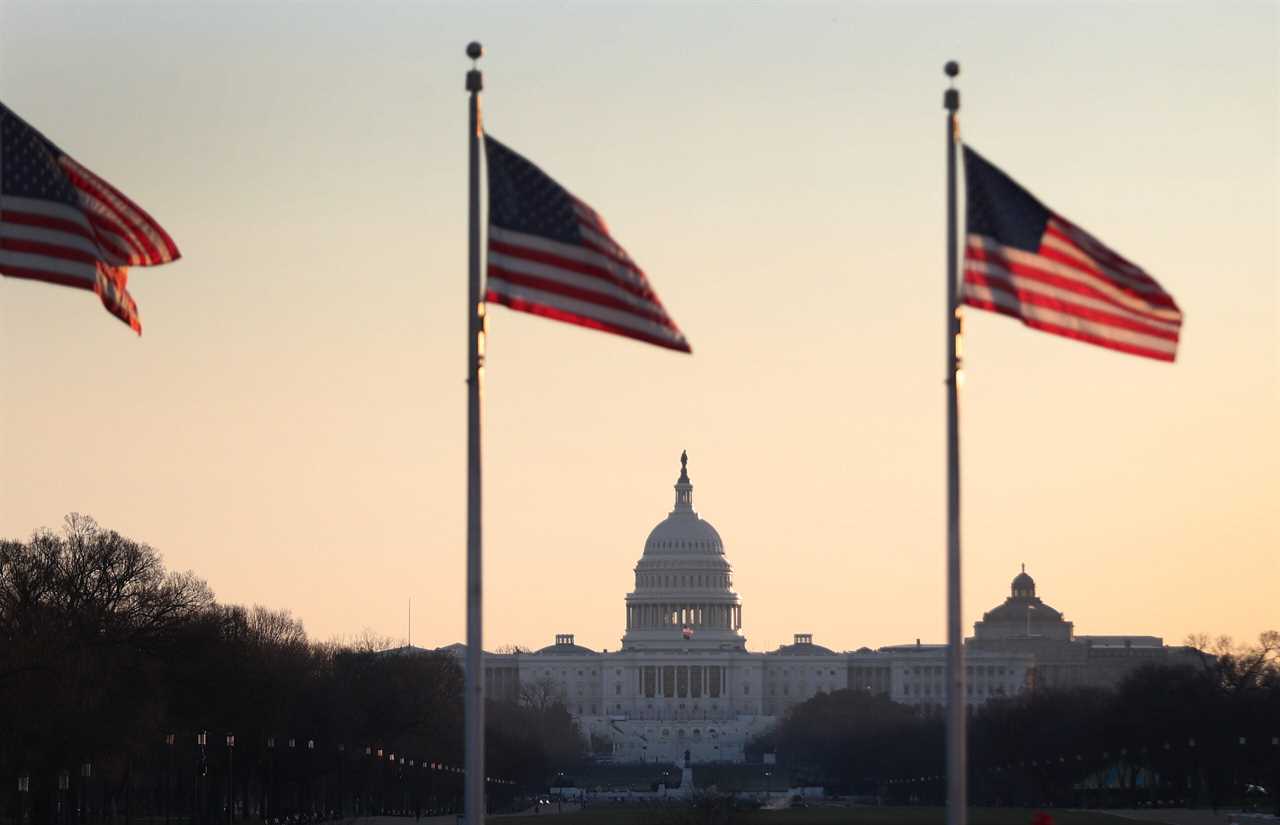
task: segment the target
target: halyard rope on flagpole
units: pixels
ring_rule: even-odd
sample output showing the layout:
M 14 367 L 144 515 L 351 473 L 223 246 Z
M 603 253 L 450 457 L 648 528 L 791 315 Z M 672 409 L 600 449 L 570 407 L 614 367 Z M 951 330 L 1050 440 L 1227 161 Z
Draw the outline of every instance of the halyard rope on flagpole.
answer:
M 468 243 L 469 273 L 467 314 L 468 360 L 468 478 L 466 603 L 467 629 L 464 692 L 465 773 L 464 780 L 465 822 L 469 825 L 481 825 L 485 817 L 484 760 L 484 688 L 482 614 L 481 416 L 485 324 L 480 251 L 479 163 L 481 124 L 479 96 L 483 86 L 482 75 L 475 63 L 484 54 L 481 44 L 473 41 L 466 47 L 466 53 L 474 62 L 466 77 L 466 89 L 469 94 L 469 188 Z
M 956 152 L 960 98 L 953 81 L 961 69 L 956 61 L 949 61 L 943 69 L 953 85 L 944 93 L 944 106 L 946 110 L 947 206 L 946 339 L 948 517 L 947 522 L 947 636 L 948 669 L 947 690 L 947 825 L 965 825 L 967 818 L 967 757 L 965 677 L 961 605 L 960 498 L 958 409 L 959 355 L 961 327 L 958 297 Z

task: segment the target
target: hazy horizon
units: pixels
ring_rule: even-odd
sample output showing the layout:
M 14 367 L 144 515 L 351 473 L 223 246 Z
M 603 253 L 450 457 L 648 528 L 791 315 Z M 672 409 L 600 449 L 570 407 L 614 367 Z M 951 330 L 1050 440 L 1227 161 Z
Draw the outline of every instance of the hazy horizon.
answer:
M 145 333 L 139 340 L 85 292 L 0 278 L 0 536 L 20 539 L 76 510 L 163 552 L 167 565 L 203 576 L 222 601 L 291 609 L 316 640 L 369 632 L 402 640 L 412 597 L 414 643 L 433 647 L 464 640 L 466 42 L 483 41 L 486 127 L 601 212 L 693 345 L 691 357 L 493 307 L 489 313 L 485 447 L 486 650 L 513 643 L 537 649 L 565 632 L 591 648 L 617 650 L 633 568 L 648 533 L 670 509 L 680 450 L 688 449 L 695 507 L 723 536 L 751 650 L 770 650 L 802 631 L 835 650 L 944 639 L 944 61 L 959 60 L 963 138 L 1052 207 L 1143 267 L 1173 295 L 1186 315 L 1177 364 L 1159 364 L 1032 331 L 988 312 L 966 311 L 962 435 L 965 629 L 1003 599 L 1021 563 L 1080 635 L 1230 635 L 1245 643 L 1280 625 L 1280 273 L 1278 8 L 1274 5 L 767 4 L 509 6 L 397 3 L 0 2 L 0 100 L 146 208 L 173 236 L 185 257 L 174 265 L 130 272 Z

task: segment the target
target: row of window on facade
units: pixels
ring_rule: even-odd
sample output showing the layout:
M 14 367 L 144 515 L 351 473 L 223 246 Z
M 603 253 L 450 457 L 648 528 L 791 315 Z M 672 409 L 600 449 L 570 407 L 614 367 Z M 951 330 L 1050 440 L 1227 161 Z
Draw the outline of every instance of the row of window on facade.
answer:
M 629 605 L 626 610 L 627 628 L 661 625 L 676 626 L 709 626 L 721 628 L 737 629 L 741 628 L 741 607 L 736 605 Z
M 644 573 L 637 573 L 637 586 L 654 587 L 713 587 L 728 588 L 732 587 L 731 575 L 727 574 L 697 574 L 679 575 Z
M 649 546 L 656 549 L 717 549 L 711 542 L 685 541 L 672 541 L 660 541 L 650 542 Z
M 1001 666 L 987 665 L 969 665 L 965 668 L 967 676 L 992 677 L 1013 675 L 1013 669 Z M 903 677 L 914 676 L 930 676 L 941 677 L 945 671 L 945 666 L 927 666 L 919 667 L 904 668 Z
M 714 665 L 707 666 L 695 665 L 682 666 L 667 665 L 663 666 L 646 666 L 637 669 L 637 692 L 650 699 L 659 696 L 666 698 L 698 698 L 705 695 L 714 698 L 727 693 L 725 668 Z M 616 691 L 620 693 L 620 684 Z
M 966 683 L 966 694 L 971 696 L 978 695 L 1002 696 L 1007 695 L 1006 688 L 1001 685 L 994 685 Z M 939 684 L 926 684 L 920 685 L 904 685 L 903 695 L 931 696 L 935 694 L 945 696 L 945 688 Z
M 645 745 L 634 740 L 630 740 L 624 743 L 615 743 L 615 750 L 624 747 L 628 749 L 644 749 Z M 699 728 L 692 728 L 691 733 L 691 738 L 695 740 L 701 740 L 704 732 Z M 690 738 L 685 729 L 676 728 L 676 738 L 680 740 Z M 706 732 L 706 736 L 713 740 L 717 740 L 719 735 L 716 729 L 710 727 Z M 670 728 L 663 728 L 660 735 L 662 739 L 670 739 L 672 731 Z M 651 738 L 659 738 L 654 729 L 649 729 L 646 734 Z
M 802 678 L 806 672 L 805 668 L 797 667 L 795 670 L 796 674 Z M 824 669 L 820 667 L 814 670 L 816 676 L 820 677 L 823 675 Z M 778 676 L 778 671 L 774 670 L 769 670 L 770 677 L 776 679 Z M 783 667 L 780 672 L 785 675 L 791 672 L 789 668 Z M 836 670 L 830 669 L 828 675 L 836 676 Z

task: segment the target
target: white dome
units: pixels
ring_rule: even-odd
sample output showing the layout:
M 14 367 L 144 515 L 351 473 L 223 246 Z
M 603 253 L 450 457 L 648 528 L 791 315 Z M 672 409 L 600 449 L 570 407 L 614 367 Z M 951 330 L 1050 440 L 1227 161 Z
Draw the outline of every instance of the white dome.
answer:
M 694 511 L 675 511 L 653 528 L 645 543 L 644 555 L 657 555 L 698 553 L 724 555 L 724 549 L 722 540 L 716 529 L 707 521 L 700 518 Z
M 724 548 L 720 535 L 710 523 L 700 518 L 692 507 L 692 485 L 687 473 L 687 454 L 681 453 L 681 474 L 675 486 L 676 493 L 675 506 L 667 518 L 653 528 L 646 541 L 643 556 L 699 554 L 724 555 Z
M 669 515 L 653 528 L 646 540 L 642 556 L 635 567 L 635 589 L 626 596 L 627 630 L 622 640 L 624 649 L 663 649 L 686 650 L 692 647 L 738 650 L 745 649 L 745 639 L 741 633 L 741 602 L 732 588 L 732 568 L 725 555 L 723 542 L 717 530 L 692 509 L 692 485 L 687 472 L 687 454 L 681 454 L 681 474 L 675 486 L 675 505 Z

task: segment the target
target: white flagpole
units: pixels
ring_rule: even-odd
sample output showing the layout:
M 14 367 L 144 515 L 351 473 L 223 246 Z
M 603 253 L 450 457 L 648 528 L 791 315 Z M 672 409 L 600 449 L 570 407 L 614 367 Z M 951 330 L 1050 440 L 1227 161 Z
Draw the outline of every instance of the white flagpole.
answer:
M 947 159 L 947 252 L 946 299 L 947 471 L 948 475 L 947 632 L 948 671 L 947 712 L 947 825 L 965 825 L 967 818 L 967 709 L 961 606 L 960 503 L 958 410 L 959 349 L 961 333 L 960 311 L 957 296 L 957 186 L 956 182 L 957 114 L 960 107 L 959 93 L 953 86 L 945 92 Z M 952 82 L 959 73 L 959 64 L 951 60 L 945 67 L 945 72 Z
M 465 820 L 468 825 L 482 825 L 485 816 L 484 689 L 482 619 L 481 413 L 485 325 L 480 254 L 479 160 L 481 128 L 479 94 L 483 87 L 482 75 L 474 63 L 484 54 L 480 44 L 472 41 L 465 52 L 474 62 L 466 77 L 466 89 L 469 93 L 469 282 L 467 312 L 468 344 L 468 495 L 467 526 L 467 638 L 464 691 L 465 776 L 464 780 Z

